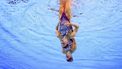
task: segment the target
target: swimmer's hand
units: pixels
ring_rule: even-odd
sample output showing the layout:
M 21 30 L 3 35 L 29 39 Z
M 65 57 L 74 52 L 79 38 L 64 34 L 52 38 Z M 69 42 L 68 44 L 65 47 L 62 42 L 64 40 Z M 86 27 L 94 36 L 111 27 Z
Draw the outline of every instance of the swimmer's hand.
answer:
M 78 30 L 79 26 L 76 24 L 72 24 L 72 26 L 74 26 L 73 32 L 71 33 L 71 37 L 75 37 L 76 34 Z
M 60 33 L 57 29 L 56 31 L 56 36 L 59 37 L 60 37 Z

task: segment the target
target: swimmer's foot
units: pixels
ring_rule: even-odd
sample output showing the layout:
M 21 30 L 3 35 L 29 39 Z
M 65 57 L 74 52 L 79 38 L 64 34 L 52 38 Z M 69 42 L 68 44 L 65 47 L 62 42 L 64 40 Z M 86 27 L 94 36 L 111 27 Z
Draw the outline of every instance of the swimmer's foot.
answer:
M 69 50 L 66 54 L 67 60 L 68 62 L 72 62 L 73 60 L 73 58 Z

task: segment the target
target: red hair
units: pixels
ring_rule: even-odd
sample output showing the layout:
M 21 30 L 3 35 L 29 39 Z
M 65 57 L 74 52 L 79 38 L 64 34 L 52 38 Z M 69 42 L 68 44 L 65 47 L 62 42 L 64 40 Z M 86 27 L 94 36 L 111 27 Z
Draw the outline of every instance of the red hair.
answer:
M 59 20 L 61 18 L 63 13 L 65 13 L 66 16 L 69 20 L 70 22 L 71 16 L 71 0 L 64 0 L 66 1 L 60 0 L 60 4 L 59 13 Z

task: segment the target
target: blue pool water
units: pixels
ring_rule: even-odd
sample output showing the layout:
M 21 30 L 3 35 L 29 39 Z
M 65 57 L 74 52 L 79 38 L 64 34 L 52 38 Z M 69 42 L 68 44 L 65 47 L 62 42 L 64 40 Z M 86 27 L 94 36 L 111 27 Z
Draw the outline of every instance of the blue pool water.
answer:
M 55 33 L 55 28 L 58 22 L 58 12 L 50 10 L 50 8 L 53 8 L 58 9 L 59 5 L 57 0 L 0 0 L 0 69 L 122 69 L 122 0 L 74 0 L 73 6 L 72 9 L 72 14 L 77 16 L 72 18 L 72 22 L 77 23 L 78 23 L 80 27 L 76 36 L 77 48 L 77 50 L 73 53 L 74 61 L 70 63 L 66 61 L 65 55 L 61 53 L 61 49 L 60 42 L 56 36 Z

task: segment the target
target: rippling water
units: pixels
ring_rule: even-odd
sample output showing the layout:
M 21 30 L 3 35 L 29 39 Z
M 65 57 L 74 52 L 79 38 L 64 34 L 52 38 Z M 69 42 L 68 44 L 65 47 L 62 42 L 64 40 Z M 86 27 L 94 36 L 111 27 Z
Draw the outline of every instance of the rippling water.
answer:
M 122 69 L 122 0 L 79 0 L 75 1 L 74 5 L 72 9 L 73 13 L 73 15 L 77 15 L 77 17 L 73 17 L 71 21 L 78 23 L 80 27 L 78 32 L 76 36 L 77 45 L 77 49 L 73 54 L 74 60 L 72 63 L 66 62 L 65 55 L 61 53 L 61 48 L 60 43 L 58 39 L 55 34 L 55 26 L 57 25 L 58 19 L 57 13 L 58 12 L 49 10 L 49 8 L 53 8 L 58 9 L 58 2 L 55 0 L 1 0 L 0 3 L 0 69 Z M 83 13 L 80 16 L 79 13 Z

